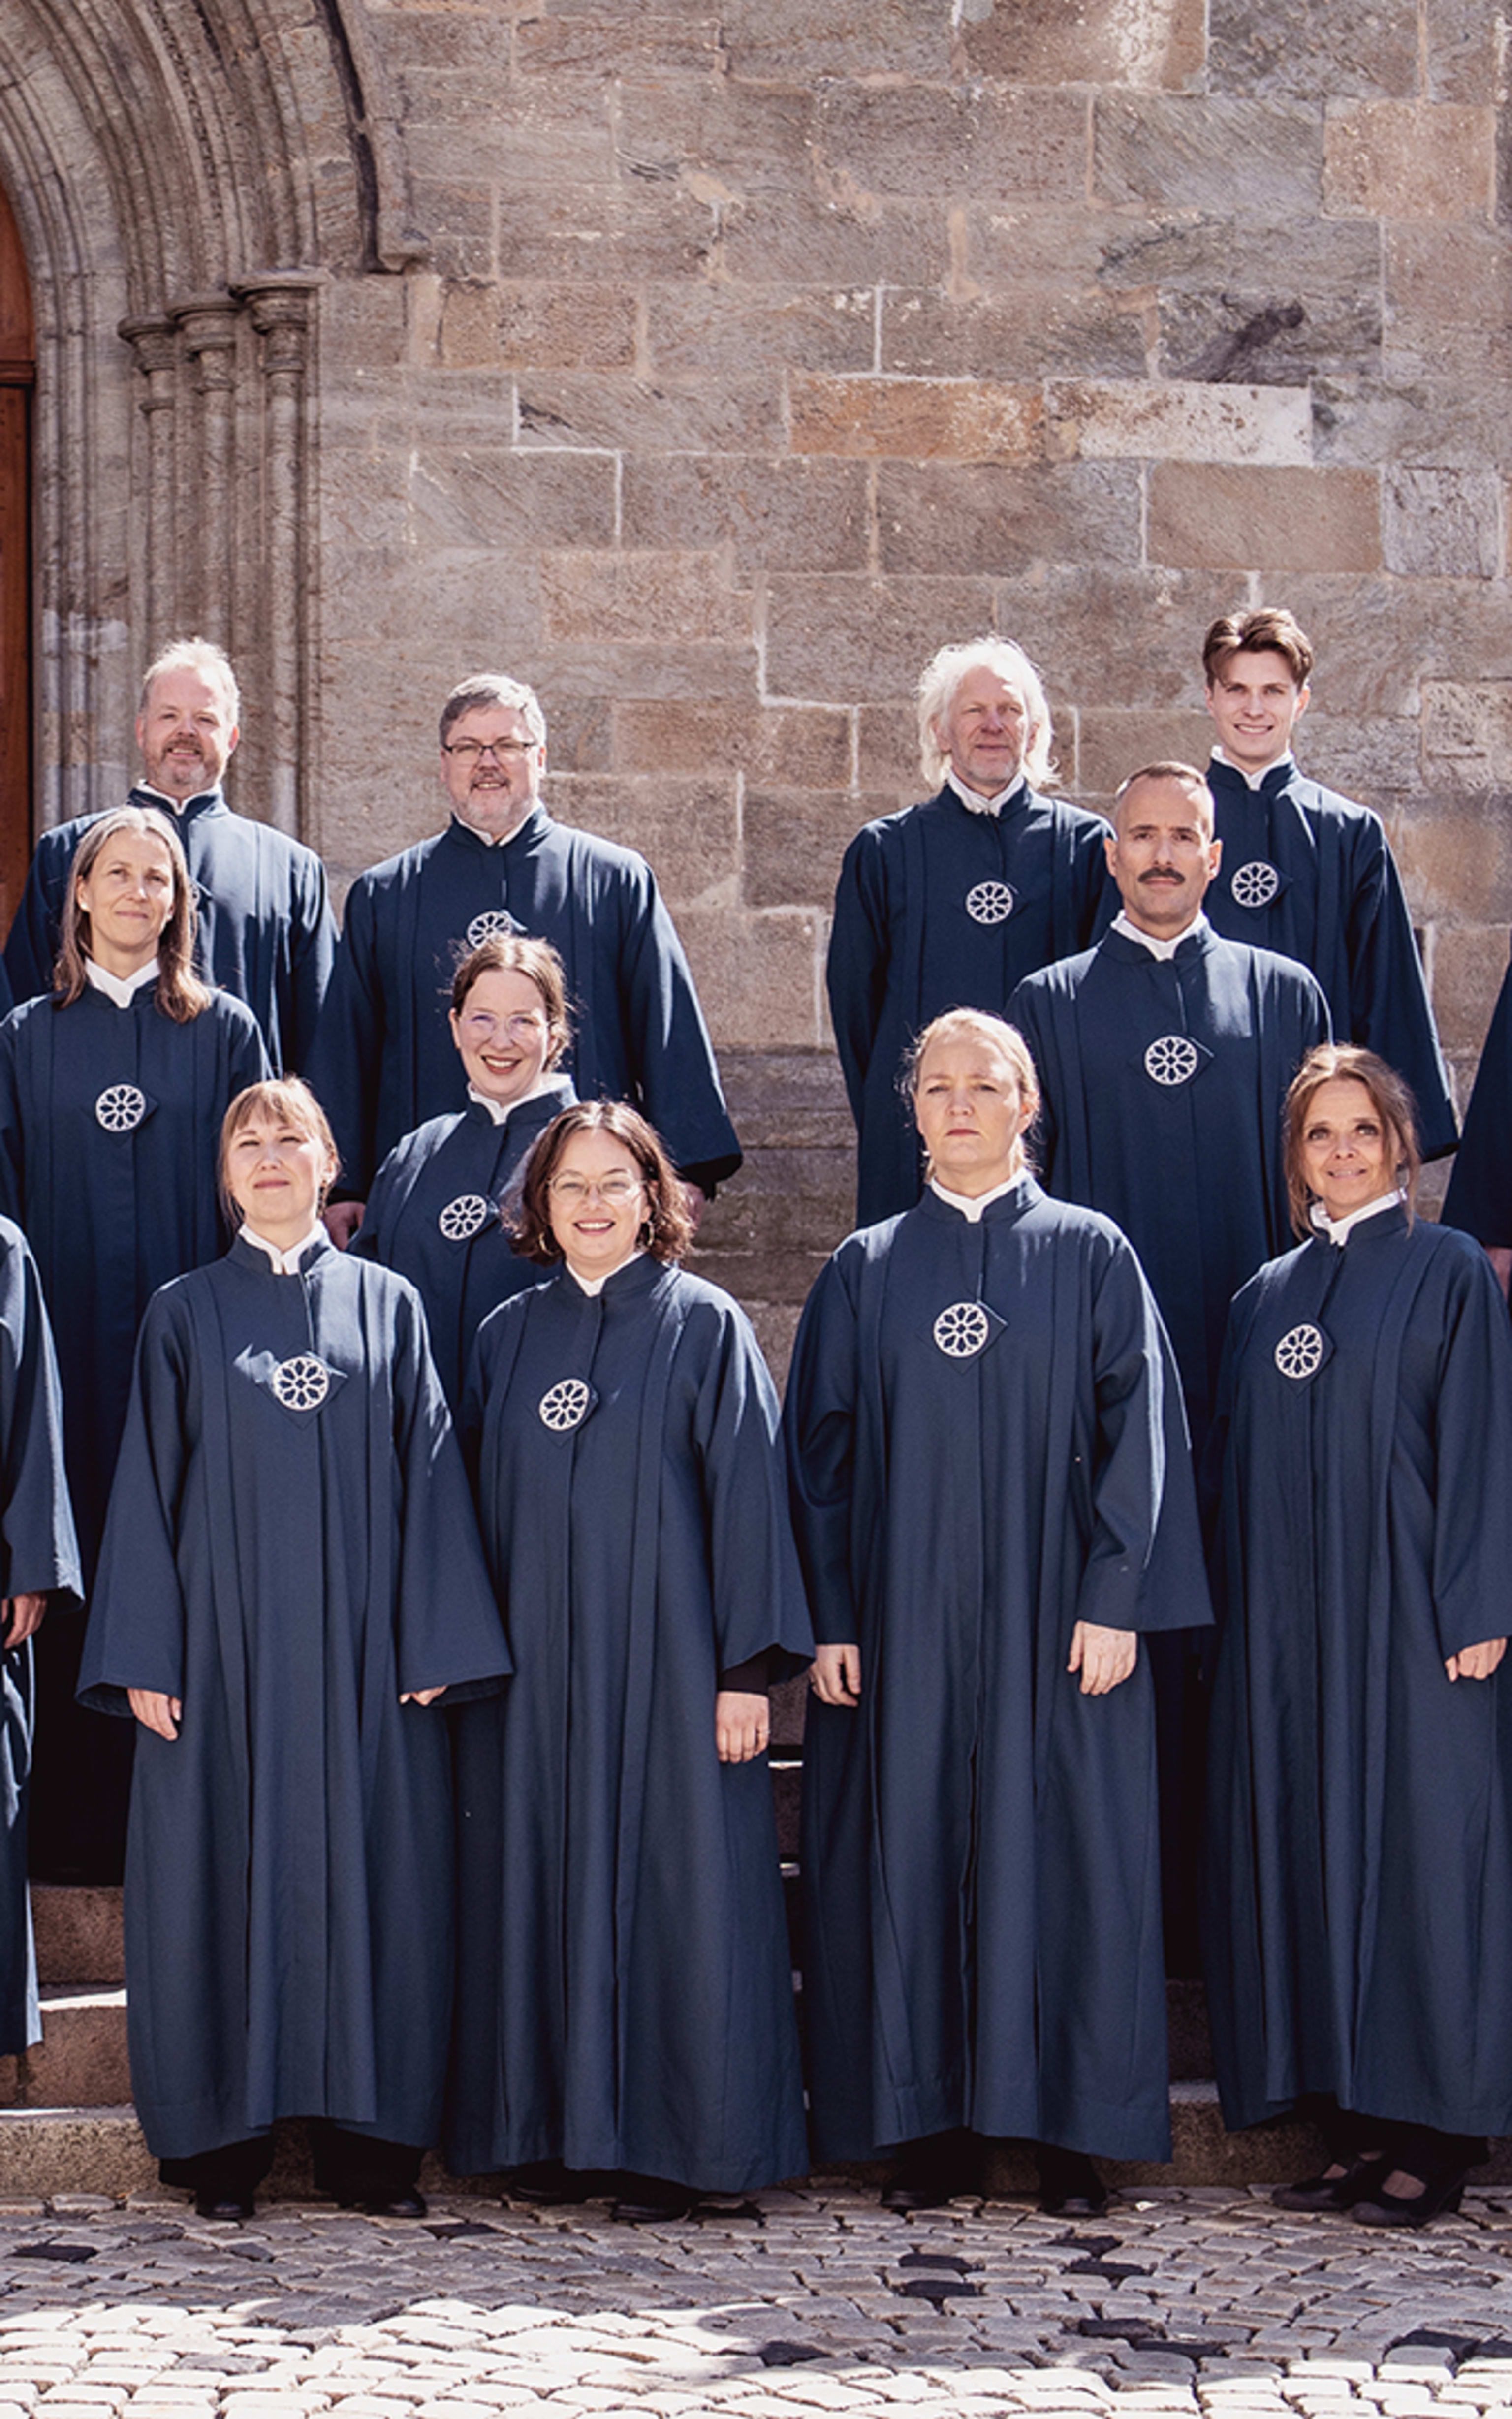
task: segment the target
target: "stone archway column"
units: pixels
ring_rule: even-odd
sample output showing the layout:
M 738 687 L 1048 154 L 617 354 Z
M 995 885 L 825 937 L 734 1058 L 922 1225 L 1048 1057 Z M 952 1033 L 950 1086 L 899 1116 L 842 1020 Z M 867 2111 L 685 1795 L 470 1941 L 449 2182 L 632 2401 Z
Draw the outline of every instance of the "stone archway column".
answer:
M 229 649 L 233 636 L 237 519 L 235 485 L 238 390 L 238 304 L 228 294 L 199 297 L 170 306 L 180 330 L 184 354 L 193 368 L 198 414 L 194 522 L 197 534 L 197 592 L 189 614 L 202 635 Z
M 279 828 L 297 835 L 310 783 L 306 666 L 312 633 L 307 391 L 315 289 L 324 281 L 317 272 L 276 272 L 237 284 L 260 339 L 264 404 L 261 614 L 270 711 L 269 793 L 270 819 Z
M 177 611 L 176 518 L 176 422 L 177 399 L 178 341 L 175 320 L 164 316 L 123 319 L 117 331 L 131 347 L 147 389 L 139 403 L 147 426 L 146 639 L 145 661 L 169 638 Z

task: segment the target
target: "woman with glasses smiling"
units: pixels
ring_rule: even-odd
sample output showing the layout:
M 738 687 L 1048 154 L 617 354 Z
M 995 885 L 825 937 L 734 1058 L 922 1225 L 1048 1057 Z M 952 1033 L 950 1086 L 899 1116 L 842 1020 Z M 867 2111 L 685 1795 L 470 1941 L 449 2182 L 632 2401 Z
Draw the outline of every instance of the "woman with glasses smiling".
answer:
M 778 1401 L 752 1332 L 732 1298 L 674 1265 L 691 1238 L 680 1185 L 658 1138 L 636 1111 L 595 1102 L 566 1109 L 532 1152 L 517 1223 L 517 1248 L 555 1275 L 495 1311 L 481 1328 L 459 1423 L 477 1487 L 481 1525 L 517 1671 L 505 1698 L 457 1712 L 460 1964 L 446 2154 L 458 2173 L 513 2169 L 512 2192 L 532 2201 L 579 2200 L 612 2175 L 616 2215 L 631 2221 L 686 2215 L 701 2193 L 740 2194 L 803 2171 L 807 2159 L 789 1951 L 768 1773 L 766 1685 L 812 1653 L 777 1445 Z
M 564 973 L 558 952 L 547 942 L 512 934 L 488 938 L 463 959 L 454 977 L 449 1025 L 468 1079 L 468 1109 L 428 1120 L 407 1135 L 390 1152 L 374 1181 L 354 1251 L 410 1278 L 424 1299 L 435 1363 L 455 1412 L 473 1339 L 485 1316 L 509 1296 L 538 1281 L 537 1271 L 513 1252 L 501 1216 L 505 1196 L 535 1139 L 576 1094 L 558 1067 L 572 1036 Z

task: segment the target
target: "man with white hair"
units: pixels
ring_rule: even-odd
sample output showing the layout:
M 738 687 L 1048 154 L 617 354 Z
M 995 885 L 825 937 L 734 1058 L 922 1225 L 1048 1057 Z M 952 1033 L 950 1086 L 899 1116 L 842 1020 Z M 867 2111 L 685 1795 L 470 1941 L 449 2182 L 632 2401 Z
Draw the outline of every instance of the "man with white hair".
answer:
M 702 1199 L 742 1163 L 688 965 L 649 866 L 636 853 L 553 821 L 539 794 L 547 759 L 545 712 L 531 687 L 499 673 L 481 673 L 462 682 L 445 701 L 440 718 L 440 780 L 452 809 L 445 829 L 361 875 L 348 895 L 334 974 L 309 1075 L 332 1124 L 343 1170 L 329 1225 L 340 1242 L 351 1240 L 372 1176 L 393 1144 L 425 1119 L 467 1106 L 466 1078 L 445 1015 L 457 959 L 495 933 L 515 932 L 550 942 L 563 959 L 577 1030 L 559 1072 L 571 1073 L 579 1098 L 626 1099 L 656 1127 L 686 1184 Z
M 198 967 L 206 978 L 246 1003 L 256 1019 L 275 1071 L 296 1071 L 306 1064 L 336 947 L 324 866 L 314 851 L 267 824 L 230 809 L 222 780 L 239 736 L 239 694 L 233 668 L 222 649 L 200 638 L 173 640 L 152 660 L 143 681 L 134 734 L 146 771 L 126 802 L 171 814 L 198 895 Z M 83 816 L 49 829 L 39 840 L 5 950 L 6 967 L 17 1003 L 51 991 L 70 869 L 81 840 L 97 816 Z
M 919 1030 L 950 1007 L 972 1007 L 997 1013 L 1025 975 L 1089 945 L 1106 888 L 1103 818 L 1038 793 L 1051 772 L 1052 721 L 1041 679 L 1023 650 L 996 637 L 940 648 L 920 677 L 918 709 L 923 773 L 938 791 L 924 803 L 864 825 L 846 853 L 837 890 L 826 978 L 836 1039 L 858 1135 L 858 1222 L 868 1225 L 914 1206 L 920 1194 L 921 1166 L 917 1133 L 898 1086 L 905 1054 Z

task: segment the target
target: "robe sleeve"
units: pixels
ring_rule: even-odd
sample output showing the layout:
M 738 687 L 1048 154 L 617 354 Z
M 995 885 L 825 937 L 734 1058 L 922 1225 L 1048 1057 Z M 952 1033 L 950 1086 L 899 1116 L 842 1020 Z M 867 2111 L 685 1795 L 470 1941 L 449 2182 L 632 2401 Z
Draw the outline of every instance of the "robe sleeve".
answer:
M 252 1011 L 244 1003 L 236 1002 L 239 1012 L 234 1019 L 235 1029 L 230 1037 L 227 1072 L 230 1098 L 248 1086 L 270 1079 L 273 1070 L 262 1033 Z
M 839 1261 L 831 1259 L 810 1291 L 797 1332 L 784 1417 L 793 1521 L 815 1637 L 822 1644 L 859 1643 L 860 1630 L 852 1575 L 852 1502 L 856 1475 L 858 1384 L 858 1329 L 856 1304 Z
M 386 1029 L 378 957 L 376 891 L 365 877 L 354 884 L 347 901 L 345 920 L 309 1060 L 307 1076 L 330 1119 L 341 1164 L 334 1197 L 362 1198 L 373 1171 L 381 1057 Z
M 6 973 L 16 1003 L 42 995 L 51 989 L 59 936 L 59 917 L 69 866 L 73 855 L 73 836 L 65 829 L 44 834 L 38 842 L 5 949 Z
M 388 1154 L 376 1175 L 365 1200 L 362 1225 L 347 1249 L 356 1256 L 384 1265 L 391 1265 L 387 1250 L 388 1239 L 384 1231 L 387 1217 L 395 1205 L 397 1193 L 396 1169 L 403 1145 L 399 1145 Z
M 1467 1231 L 1487 1248 L 1512 1248 L 1512 970 L 1510 966 L 1501 988 L 1486 1040 L 1442 1214 L 1443 1224 Z
M 866 1079 L 886 998 L 889 966 L 888 922 L 885 855 L 876 835 L 863 828 L 847 848 L 838 883 L 826 966 L 826 981 L 835 1038 L 853 1114 L 858 1129 L 862 1122 Z
M 748 1319 L 733 1302 L 725 1308 L 697 1312 L 690 1325 L 702 1330 L 705 1317 L 718 1322 L 698 1388 L 693 1432 L 702 1470 L 718 1671 L 726 1672 L 771 1648 L 770 1677 L 786 1678 L 812 1659 L 813 1641 L 792 1533 L 779 1437 L 779 1412 L 775 1389 Z
M 1180 1379 L 1158 1310 L 1131 1246 L 1117 1236 L 1111 1256 L 1093 1282 L 1093 1379 L 1096 1425 L 1091 1480 L 1092 1534 L 1077 1596 L 1076 1619 L 1107 1626 L 1139 1631 L 1206 1626 L 1211 1619 Z
M 460 1453 L 442 1389 L 431 1358 L 422 1303 L 407 1286 L 395 1313 L 394 1390 L 395 1446 L 401 1466 L 402 1518 L 397 1592 L 395 1650 L 401 1695 L 444 1687 L 451 1702 L 491 1693 L 513 1669 L 485 1560 Z
M 334 963 L 337 941 L 325 865 L 312 850 L 299 865 L 294 881 L 289 937 L 289 1011 L 287 1034 L 284 1037 L 285 1072 L 302 1072 L 308 1064 Z
M 620 1005 L 630 1062 L 650 1120 L 661 1137 L 679 1173 L 709 1193 L 739 1168 L 743 1155 L 728 1116 L 712 1044 L 682 945 L 649 867 L 641 867 L 621 894 Z
M 133 1687 L 182 1698 L 185 1653 L 185 1609 L 177 1560 L 178 1514 L 189 1453 L 186 1425 L 190 1376 L 188 1333 L 165 1287 L 149 1302 L 138 1341 L 127 1422 L 116 1464 L 93 1592 L 77 1692 L 80 1702 L 99 1711 L 131 1717 L 126 1692 Z
M 1041 1094 L 1041 1105 L 1028 1138 L 1041 1183 L 1048 1192 L 1056 1193 L 1062 1189 L 1054 1182 L 1058 1129 L 1055 1102 L 1055 1055 L 1051 1043 L 1055 1009 L 1044 986 L 1030 978 L 1017 987 L 1007 1007 L 1007 1019 L 1022 1035 L 1033 1058 Z
M 0 1212 L 21 1225 L 24 1194 L 24 1126 L 21 1104 L 18 1058 L 19 1036 L 17 1022 L 8 1018 L 0 1028 Z
M 1458 1132 L 1451 1091 L 1400 875 L 1379 817 L 1364 816 L 1354 849 L 1347 945 L 1350 963 L 1351 1040 L 1376 1052 L 1411 1085 L 1417 1106 L 1420 1142 L 1425 1161 L 1442 1157 L 1455 1148 Z
M 0 1598 L 32 1593 L 53 1595 L 76 1606 L 83 1598 L 80 1561 L 64 1466 L 60 1388 L 54 1345 L 35 1261 L 20 1231 L 0 1230 L 0 1485 L 4 1493 L 0 1520 Z
M 1459 1282 L 1452 1290 L 1436 1408 L 1435 1496 L 1432 1559 L 1434 1608 L 1441 1653 L 1446 1658 L 1483 1641 L 1512 1634 L 1512 1594 L 1507 1583 L 1512 1549 L 1512 1332 L 1497 1281 L 1484 1256 L 1467 1254 Z

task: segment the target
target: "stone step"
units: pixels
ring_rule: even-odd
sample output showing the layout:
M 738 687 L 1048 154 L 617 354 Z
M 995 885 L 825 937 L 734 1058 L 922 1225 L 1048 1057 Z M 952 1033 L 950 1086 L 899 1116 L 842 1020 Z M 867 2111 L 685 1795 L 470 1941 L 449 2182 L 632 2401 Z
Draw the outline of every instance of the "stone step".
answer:
M 70 1984 L 113 1985 L 125 1981 L 120 1888 L 32 1885 L 31 1894 L 39 1973 L 43 1986 Z
M 131 2091 L 126 2032 L 126 1995 L 123 1987 L 87 1988 L 43 1986 L 40 1995 L 43 2040 L 23 2056 L 0 2058 L 0 2107 L 75 2108 L 129 2101 Z

